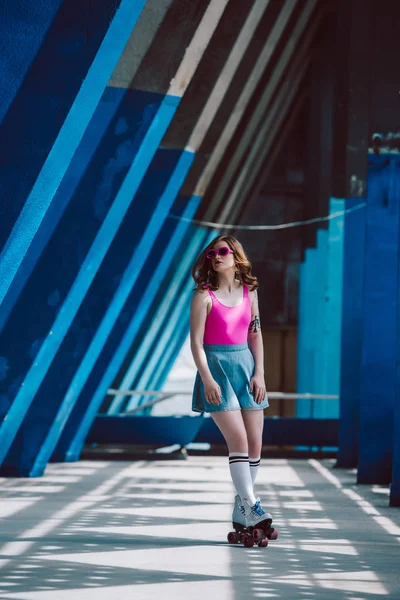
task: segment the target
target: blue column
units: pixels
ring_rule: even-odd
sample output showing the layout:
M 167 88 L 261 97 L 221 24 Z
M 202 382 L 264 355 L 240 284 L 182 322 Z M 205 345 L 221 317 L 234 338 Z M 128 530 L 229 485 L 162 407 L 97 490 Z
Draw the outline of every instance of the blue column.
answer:
M 0 38 L 2 42 L 2 51 L 7 50 L 7 69 L 2 69 L 2 85 L 0 91 L 0 124 L 2 122 L 9 109 L 16 97 L 21 86 L 38 54 L 51 27 L 54 19 L 62 3 L 62 0 L 49 0 L 40 2 L 30 3 L 25 0 L 0 0 L 0 10 L 2 17 L 0 23 Z
M 176 339 L 174 346 L 171 345 L 171 350 L 168 356 L 168 359 L 163 366 L 163 368 L 158 370 L 157 376 L 157 380 L 155 382 L 155 389 L 162 389 L 168 377 L 170 372 L 174 365 L 181 351 L 181 350 L 187 339 L 189 330 L 190 310 L 186 317 L 187 318 L 186 322 L 182 319 L 181 333 L 180 337 Z
M 328 221 L 328 233 L 326 251 L 324 286 L 322 337 L 319 352 L 322 359 L 320 384 L 318 393 L 333 395 L 339 395 L 340 385 L 341 325 L 342 315 L 343 259 L 344 216 L 340 214 L 344 209 L 344 200 L 331 198 L 330 202 L 329 215 L 339 214 L 340 215 Z M 339 418 L 339 401 L 326 399 L 317 401 L 321 415 L 325 418 Z
M 397 288 L 397 296 L 396 300 L 397 306 L 396 335 L 396 364 L 395 387 L 394 419 L 393 436 L 393 460 L 392 481 L 390 491 L 390 506 L 400 507 L 400 404 L 399 400 L 400 396 L 400 279 L 399 277 Z M 398 262 L 398 270 L 400 273 L 400 249 L 399 247 Z
M 178 342 L 184 334 L 188 335 L 189 329 L 189 323 L 190 305 L 193 292 L 193 282 L 188 271 L 186 275 L 185 280 L 179 287 L 173 302 L 173 306 L 167 315 L 152 350 L 151 355 L 146 359 L 146 364 L 140 373 L 139 377 L 135 383 L 136 389 L 154 389 L 157 384 L 159 376 L 171 363 L 171 358 L 174 354 L 174 350 Z
M 0 302 L 2 306 L 0 325 L 1 330 L 43 247 L 39 244 L 35 248 L 35 257 L 29 256 L 28 264 L 24 263 L 25 257 L 71 161 L 111 75 L 144 5 L 145 0 L 101 0 L 90 14 L 90 35 L 88 36 L 87 12 L 83 4 L 64 1 L 51 26 L 9 110 L 1 128 L 2 138 L 9 140 L 1 162 L 4 173 L 1 178 L 3 184 L 2 197 L 13 199 L 1 221 L 0 242 L 3 248 L 0 258 Z M 54 224 L 47 220 L 47 228 L 55 229 L 58 211 L 54 211 Z M 55 0 L 52 10 L 60 4 Z M 110 20 L 119 5 L 115 18 Z
M 190 288 L 188 294 L 188 274 L 191 266 L 203 247 L 215 236 L 214 232 L 210 234 L 209 232 L 191 227 L 188 236 L 185 253 L 178 256 L 176 267 L 172 273 L 170 283 L 162 301 L 159 306 L 147 331 L 136 351 L 134 358 L 125 375 L 120 385 L 121 389 L 140 388 L 147 385 L 151 374 L 151 369 L 156 367 L 157 362 L 168 347 L 168 340 L 176 327 L 182 310 L 190 301 Z M 127 405 L 128 411 L 138 405 L 138 399 L 133 397 L 129 401 Z
M 180 248 L 189 225 L 185 220 L 179 221 L 168 219 L 163 228 L 143 269 L 138 283 L 133 289 L 107 341 L 102 349 L 70 416 L 55 450 L 53 459 L 72 461 L 78 459 L 87 434 L 96 415 L 107 394 L 107 391 L 117 376 L 141 327 L 152 319 L 151 309 L 175 254 Z M 199 197 L 184 198 L 180 196 L 175 203 L 173 213 L 180 214 L 186 219 L 192 219 L 200 201 Z M 116 406 L 110 408 L 110 414 L 118 414 L 119 397 L 115 398 Z
M 362 208 L 345 214 L 344 237 L 343 281 L 342 308 L 340 379 L 340 411 L 339 434 L 339 447 L 337 457 L 337 466 L 345 468 L 356 468 L 358 461 L 360 403 L 360 394 L 362 351 L 363 319 L 364 284 L 365 221 L 366 209 Z M 353 209 L 364 202 L 359 198 L 350 198 L 345 201 L 346 210 Z
M 113 242 L 165 131 L 173 116 L 180 99 L 173 97 L 164 97 L 154 93 L 133 91 L 124 97 L 137 109 L 126 111 L 127 105 L 123 104 L 126 118 L 117 120 L 108 140 L 104 142 L 107 152 L 103 155 L 99 150 L 92 166 L 70 204 L 57 233 L 48 245 L 38 264 L 37 279 L 31 278 L 19 300 L 18 306 L 3 333 L 4 339 L 15 339 L 15 328 L 21 329 L 29 317 L 23 333 L 9 351 L 14 353 L 10 366 L 9 377 L 19 376 L 17 391 L 8 392 L 12 403 L 0 430 L 0 463 L 4 459 L 22 422 L 51 367 L 64 384 L 74 373 L 59 368 L 60 362 L 52 364 L 68 333 L 65 343 L 69 345 L 71 337 L 79 336 L 78 344 L 86 345 L 89 341 L 87 328 L 76 326 L 80 322 L 78 312 L 91 286 L 96 286 L 95 278 Z M 147 227 L 147 220 L 160 220 L 160 214 L 151 215 L 151 199 L 138 213 L 138 224 L 142 222 L 143 232 Z M 92 194 L 94 181 L 99 182 L 93 204 L 84 200 L 88 197 L 84 187 L 89 186 Z M 48 428 L 50 416 L 47 409 L 34 411 L 35 417 L 40 414 Z M 115 144 L 120 151 L 116 159 L 110 159 L 109 143 Z M 30 303 L 33 296 L 37 305 L 37 316 L 31 305 L 29 316 L 26 312 L 26 303 Z M 102 297 L 106 297 L 108 290 L 120 282 L 115 281 L 102 289 Z M 86 310 L 94 298 L 89 294 L 82 310 Z M 30 285 L 35 285 L 35 294 L 29 295 Z M 159 206 L 159 212 L 168 212 L 168 207 Z M 128 244 L 121 258 L 126 261 Z M 132 139 L 130 123 L 135 134 Z
M 15 443 L 15 452 L 11 451 L 5 462 L 14 466 L 17 460 L 19 472 L 36 476 L 42 473 L 52 453 L 63 428 L 110 333 L 136 281 L 147 258 L 151 253 L 154 243 L 193 159 L 192 152 L 185 152 L 162 150 L 156 155 L 135 201 L 130 208 L 113 244 L 81 306 L 76 318 L 41 386 L 19 431 Z M 133 256 L 128 260 L 127 251 L 132 244 L 135 239 Z M 22 453 L 18 451 L 23 442 L 29 449 Z M 47 406 L 49 397 L 53 397 L 51 406 Z M 76 219 L 80 216 L 78 202 Z M 89 230 L 88 219 L 85 228 Z
M 320 229 L 317 233 L 316 262 L 314 274 L 313 295 L 313 313 L 312 317 L 315 323 L 315 356 L 314 377 L 312 385 L 312 393 L 320 394 L 325 382 L 325 369 L 326 369 L 323 344 L 324 344 L 325 310 L 327 277 L 328 230 L 324 229 Z M 325 418 L 325 412 L 321 400 L 315 400 L 310 402 L 313 407 L 312 412 L 312 417 Z
M 392 475 L 393 438 L 393 424 L 396 375 L 396 336 L 398 269 L 399 235 L 399 168 L 394 158 L 385 163 L 387 157 L 382 156 L 369 160 L 373 163 L 369 171 L 366 216 L 364 305 L 361 387 L 358 483 L 385 484 L 390 482 Z
M 315 263 L 316 253 L 316 249 L 306 249 L 304 262 L 300 265 L 299 284 L 299 305 L 298 328 L 297 365 L 297 393 L 310 393 L 313 388 L 316 342 L 316 332 L 314 314 L 314 307 Z M 306 399 L 296 400 L 296 415 L 300 418 L 306 418 L 310 417 L 311 411 L 311 401 Z

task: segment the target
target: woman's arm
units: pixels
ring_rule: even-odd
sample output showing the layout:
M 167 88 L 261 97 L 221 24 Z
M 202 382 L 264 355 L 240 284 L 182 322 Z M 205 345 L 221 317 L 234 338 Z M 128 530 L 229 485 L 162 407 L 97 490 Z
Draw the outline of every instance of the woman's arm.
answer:
M 212 404 L 221 404 L 221 391 L 219 385 L 215 381 L 210 371 L 207 361 L 206 355 L 203 347 L 204 329 L 207 316 L 207 312 L 209 301 L 209 295 L 204 292 L 196 291 L 193 296 L 190 313 L 190 342 L 193 358 L 203 383 L 205 396 L 208 402 Z
M 252 314 L 251 321 L 248 332 L 248 341 L 249 347 L 253 355 L 255 364 L 255 369 L 254 374 L 251 380 L 250 387 L 251 392 L 254 392 L 254 398 L 257 403 L 261 403 L 264 399 L 266 394 L 266 388 L 264 374 L 264 352 L 260 321 L 257 290 L 250 293 L 251 303 L 251 312 Z

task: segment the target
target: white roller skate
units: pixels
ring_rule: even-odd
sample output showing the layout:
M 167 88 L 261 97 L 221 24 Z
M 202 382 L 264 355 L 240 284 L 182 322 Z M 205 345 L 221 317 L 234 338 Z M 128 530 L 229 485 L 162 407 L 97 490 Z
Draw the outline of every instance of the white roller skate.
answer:
M 253 505 L 244 497 L 243 502 L 245 512 L 246 528 L 252 536 L 254 541 L 259 545 L 265 546 L 268 544 L 268 540 L 276 540 L 278 536 L 277 530 L 272 527 L 272 523 L 273 519 L 271 514 L 264 511 L 259 498 L 256 499 L 256 503 Z
M 243 503 L 239 495 L 236 495 L 235 498 L 234 509 L 232 515 L 232 524 L 233 528 L 237 531 L 241 531 L 246 527 L 245 510 Z
M 269 540 L 276 540 L 278 536 L 278 531 L 271 526 L 272 520 L 272 516 L 263 510 L 259 498 L 253 506 L 244 498 L 243 502 L 238 494 L 235 498 L 235 503 L 232 518 L 232 524 L 235 531 L 230 532 L 227 539 L 230 544 L 242 543 L 245 547 L 252 547 L 255 543 L 261 547 L 266 547 Z
M 229 544 L 236 544 L 243 541 L 243 534 L 246 534 L 246 528 L 245 509 L 242 501 L 239 495 L 236 495 L 235 498 L 234 507 L 232 515 L 232 524 L 234 531 L 229 532 L 227 537 Z
M 256 503 L 252 506 L 246 497 L 243 501 L 245 512 L 246 526 L 249 530 L 252 528 L 261 527 L 264 522 L 268 522 L 267 526 L 270 526 L 272 522 L 272 516 L 268 513 L 265 512 L 261 506 L 261 503 L 259 498 L 256 499 Z

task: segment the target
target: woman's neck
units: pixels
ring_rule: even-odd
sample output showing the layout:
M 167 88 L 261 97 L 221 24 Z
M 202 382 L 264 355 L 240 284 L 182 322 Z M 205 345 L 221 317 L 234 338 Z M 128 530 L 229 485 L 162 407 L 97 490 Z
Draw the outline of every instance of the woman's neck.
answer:
M 238 285 L 235 279 L 235 274 L 232 272 L 229 273 L 218 273 L 218 280 L 219 288 L 221 291 L 225 291 L 231 294 L 232 290 L 237 289 Z

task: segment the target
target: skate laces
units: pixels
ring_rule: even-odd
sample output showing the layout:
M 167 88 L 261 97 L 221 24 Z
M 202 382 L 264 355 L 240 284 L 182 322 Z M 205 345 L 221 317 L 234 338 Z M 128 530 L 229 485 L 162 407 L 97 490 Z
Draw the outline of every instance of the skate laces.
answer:
M 251 508 L 251 512 L 256 516 L 261 516 L 265 515 L 265 513 L 262 508 L 260 502 L 259 498 Z

